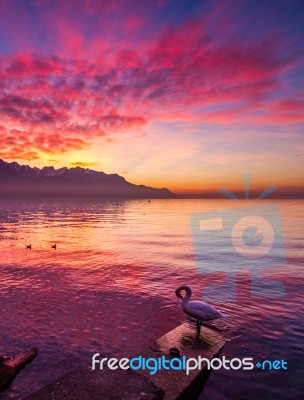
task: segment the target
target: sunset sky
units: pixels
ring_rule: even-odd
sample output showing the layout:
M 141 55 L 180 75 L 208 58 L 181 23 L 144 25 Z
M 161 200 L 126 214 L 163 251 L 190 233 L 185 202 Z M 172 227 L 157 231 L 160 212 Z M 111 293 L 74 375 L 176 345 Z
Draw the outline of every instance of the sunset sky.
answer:
M 169 188 L 176 192 L 193 193 L 216 190 L 223 185 L 233 189 L 241 185 L 241 175 L 245 172 L 252 173 L 254 186 L 263 187 L 274 181 L 280 191 L 300 191 L 304 181 L 304 1 L 265 1 L 111 0 L 0 0 L 0 159 L 41 167 L 47 165 L 72 167 L 78 165 L 121 175 L 131 182 Z

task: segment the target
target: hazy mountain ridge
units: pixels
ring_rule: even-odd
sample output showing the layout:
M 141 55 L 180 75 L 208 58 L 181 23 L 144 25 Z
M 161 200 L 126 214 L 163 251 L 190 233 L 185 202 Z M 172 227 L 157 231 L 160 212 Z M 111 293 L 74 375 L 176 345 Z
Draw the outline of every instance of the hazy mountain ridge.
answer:
M 172 198 L 176 196 L 166 188 L 158 189 L 142 185 L 135 185 L 125 180 L 125 178 L 117 174 L 108 174 L 85 168 L 79 167 L 69 168 L 65 167 L 57 169 L 50 166 L 39 168 L 26 165 L 21 165 L 16 162 L 6 162 L 0 159 L 0 193 L 1 197 L 29 196 L 38 197 L 44 196 L 73 197 L 110 197 L 143 198 Z

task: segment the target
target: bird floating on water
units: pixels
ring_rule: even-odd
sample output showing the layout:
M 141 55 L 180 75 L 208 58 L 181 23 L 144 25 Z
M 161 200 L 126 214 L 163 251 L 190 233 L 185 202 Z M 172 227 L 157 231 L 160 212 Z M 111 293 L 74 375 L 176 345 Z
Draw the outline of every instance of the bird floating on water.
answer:
M 32 245 L 30 244 L 31 245 L 26 245 L 26 249 L 32 249 Z
M 209 304 L 205 302 L 201 301 L 190 301 L 191 295 L 192 297 L 192 292 L 191 288 L 185 285 L 181 285 L 183 286 L 178 287 L 175 291 L 176 296 L 182 299 L 181 305 L 184 312 L 188 315 L 196 320 L 197 331 L 198 335 L 200 334 L 201 324 L 202 326 L 202 321 L 206 321 L 211 320 L 218 318 L 223 318 L 223 315 L 215 308 Z M 180 292 L 185 291 L 186 293 L 185 297 L 182 296 Z
M 55 244 L 50 246 L 52 247 L 50 248 L 57 249 L 57 244 Z

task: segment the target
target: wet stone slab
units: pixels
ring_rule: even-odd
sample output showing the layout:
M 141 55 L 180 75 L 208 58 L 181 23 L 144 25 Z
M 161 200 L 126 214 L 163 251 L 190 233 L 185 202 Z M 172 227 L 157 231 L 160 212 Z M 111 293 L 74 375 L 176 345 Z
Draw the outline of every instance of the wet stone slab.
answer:
M 82 366 L 73 370 L 29 396 L 24 400 L 104 400 L 162 400 L 164 397 L 164 391 L 156 386 L 147 378 L 138 374 L 134 371 L 112 370 L 107 369 L 100 371 L 93 371 L 88 367 Z
M 217 325 L 216 320 L 214 320 L 214 329 L 208 327 L 202 326 L 200 335 L 198 336 L 195 327 L 191 324 L 187 322 L 179 326 L 159 339 L 153 344 L 144 349 L 139 353 L 146 358 L 153 357 L 157 358 L 163 356 L 170 359 L 170 348 L 177 348 L 181 358 L 185 355 L 187 359 L 192 358 L 196 359 L 200 356 L 211 360 L 219 355 L 225 343 L 224 333 L 216 329 Z M 179 371 L 169 370 L 159 370 L 156 374 L 151 376 L 148 371 L 139 371 L 140 374 L 149 378 L 159 387 L 165 390 L 165 400 L 182 399 L 188 400 L 197 398 L 202 391 L 211 372 L 207 368 L 207 364 L 203 362 L 201 370 L 197 369 L 191 370 L 188 376 L 183 369 Z

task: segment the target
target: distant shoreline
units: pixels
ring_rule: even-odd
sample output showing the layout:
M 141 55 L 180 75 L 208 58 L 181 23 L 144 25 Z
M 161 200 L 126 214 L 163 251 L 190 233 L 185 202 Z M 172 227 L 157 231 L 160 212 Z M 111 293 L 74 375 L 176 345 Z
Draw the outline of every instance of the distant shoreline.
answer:
M 234 200 L 231 200 L 222 196 L 217 196 L 213 195 L 207 196 L 191 196 L 179 195 L 177 194 L 171 197 L 140 197 L 104 196 L 81 195 L 75 196 L 57 195 L 51 196 L 47 195 L 43 196 L 23 195 L 4 195 L 0 194 L 0 200 L 43 200 L 79 200 L 110 201 L 115 202 L 140 200 L 144 201 L 155 200 L 220 200 L 227 201 L 227 200 L 235 202 Z M 249 199 L 250 202 L 254 201 L 258 201 L 291 200 L 304 200 L 304 194 L 300 194 L 297 196 L 290 196 L 277 194 L 274 196 L 270 196 L 265 199 L 257 200 L 255 196 Z M 245 198 L 240 196 L 239 199 L 240 203 L 247 200 Z

